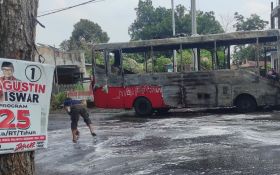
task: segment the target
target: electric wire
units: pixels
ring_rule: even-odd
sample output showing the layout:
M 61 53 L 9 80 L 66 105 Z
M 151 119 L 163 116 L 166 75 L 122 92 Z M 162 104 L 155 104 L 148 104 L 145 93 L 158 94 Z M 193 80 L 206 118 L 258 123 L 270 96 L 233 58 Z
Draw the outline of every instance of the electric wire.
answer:
M 75 5 L 59 9 L 55 10 L 48 10 L 51 12 L 40 15 L 36 16 L 38 17 L 41 17 L 49 15 L 63 11 L 67 10 L 80 6 L 85 5 L 91 3 L 95 3 L 100 2 L 105 0 L 91 0 L 89 1 L 88 1 Z

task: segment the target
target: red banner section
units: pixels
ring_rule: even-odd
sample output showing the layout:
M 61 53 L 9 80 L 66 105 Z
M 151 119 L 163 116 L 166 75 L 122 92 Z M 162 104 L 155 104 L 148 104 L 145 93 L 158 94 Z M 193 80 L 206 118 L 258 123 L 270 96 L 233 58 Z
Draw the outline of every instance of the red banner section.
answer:
M 42 135 L 38 136 L 34 136 L 22 137 L 10 137 L 0 138 L 0 143 L 6 143 L 21 142 L 37 141 L 42 141 L 46 140 L 46 136 Z

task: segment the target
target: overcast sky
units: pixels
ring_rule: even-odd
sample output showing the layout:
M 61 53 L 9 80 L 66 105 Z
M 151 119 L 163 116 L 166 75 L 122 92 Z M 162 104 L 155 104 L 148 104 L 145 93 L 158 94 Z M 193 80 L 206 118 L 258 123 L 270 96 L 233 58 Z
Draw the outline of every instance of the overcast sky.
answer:
M 100 25 L 102 29 L 106 32 L 110 38 L 110 42 L 123 42 L 131 40 L 128 34 L 128 27 L 132 24 L 136 17 L 135 9 L 138 4 L 138 0 L 105 0 L 98 2 L 92 3 L 72 9 L 55 14 L 38 18 L 39 21 L 47 27 L 45 28 L 37 27 L 37 37 L 36 42 L 45 44 L 58 46 L 62 41 L 69 38 L 73 30 L 73 25 L 81 19 L 88 19 Z M 270 21 L 270 3 L 274 1 L 275 5 L 277 0 L 196 0 L 197 4 L 197 10 L 206 11 L 214 11 L 218 20 L 223 24 L 225 24 L 221 18 L 226 19 L 232 19 L 234 12 L 238 12 L 246 17 L 251 16 L 249 15 L 255 13 L 265 20 Z M 58 9 L 78 4 L 88 0 L 40 0 L 38 11 L 39 15 L 49 10 Z M 153 6 L 162 6 L 167 8 L 171 8 L 171 0 L 153 0 Z M 190 0 L 174 0 L 175 5 L 181 4 L 190 9 Z

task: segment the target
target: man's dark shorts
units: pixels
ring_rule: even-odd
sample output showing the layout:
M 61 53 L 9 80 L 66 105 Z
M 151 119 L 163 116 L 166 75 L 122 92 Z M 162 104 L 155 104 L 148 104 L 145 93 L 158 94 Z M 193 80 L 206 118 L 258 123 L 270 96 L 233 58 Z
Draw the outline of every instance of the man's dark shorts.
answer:
M 70 111 L 71 119 L 71 129 L 74 130 L 72 129 L 77 129 L 79 119 L 80 115 L 83 117 L 85 123 L 88 125 L 92 124 L 91 119 L 90 121 L 89 115 L 86 109 L 83 105 L 73 105 L 75 106 L 71 106 L 71 113 Z

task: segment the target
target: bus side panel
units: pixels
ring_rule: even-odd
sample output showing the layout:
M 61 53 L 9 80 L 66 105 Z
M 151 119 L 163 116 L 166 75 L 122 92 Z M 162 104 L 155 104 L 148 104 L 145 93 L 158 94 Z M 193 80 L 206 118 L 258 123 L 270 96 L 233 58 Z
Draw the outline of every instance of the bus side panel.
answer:
M 221 107 L 228 107 L 233 105 L 232 96 L 232 90 L 231 85 L 227 84 L 218 84 L 218 106 Z
M 216 95 L 217 90 L 215 85 L 207 84 L 209 85 L 202 85 L 190 86 L 186 86 L 184 87 L 185 91 L 185 103 L 187 107 L 215 107 L 217 104 L 217 93 Z
M 110 74 L 108 77 L 108 81 L 107 83 L 108 87 L 107 98 L 108 98 L 107 103 L 107 107 L 110 108 L 124 108 L 124 100 L 125 96 L 124 98 L 123 94 L 124 89 L 123 84 L 123 79 L 121 75 L 114 74 Z
M 94 91 L 94 97 L 95 105 L 96 107 L 105 108 L 112 108 L 116 109 L 120 108 L 124 108 L 124 99 L 125 97 L 123 95 L 124 88 L 122 87 L 102 87 L 103 88 L 99 88 Z
M 183 105 L 182 96 L 182 94 L 183 96 L 182 91 L 180 86 L 173 85 L 175 86 L 163 86 L 163 95 L 164 103 L 168 106 L 173 108 L 177 108 L 184 107 Z
M 124 88 L 125 104 L 125 108 L 129 109 L 132 108 L 135 101 L 138 97 L 145 97 L 152 103 L 152 107 L 155 108 L 161 108 L 166 107 L 162 97 L 162 91 L 161 87 L 157 86 L 130 86 Z
M 258 97 L 256 100 L 258 105 L 262 106 L 263 105 L 280 105 L 280 84 L 278 81 L 262 78 L 259 83 L 258 90 Z
M 107 96 L 106 91 L 105 93 L 102 87 L 99 88 L 97 88 L 93 91 L 94 99 L 95 106 L 101 108 L 106 108 L 107 106 Z
M 124 99 L 125 97 L 123 95 L 124 88 L 122 87 L 108 87 L 107 102 L 107 108 L 124 108 Z
M 182 89 L 184 96 L 183 94 L 184 103 L 185 107 L 213 107 L 217 105 L 217 87 L 215 81 L 215 75 L 211 72 L 191 72 L 187 73 L 184 73 L 182 78 L 183 84 L 183 89 Z
M 260 83 L 260 78 L 256 72 L 249 69 L 245 69 L 243 70 L 239 70 L 235 71 L 235 75 L 232 79 L 232 104 L 233 104 L 235 99 L 240 95 L 245 94 L 249 95 L 256 99 L 257 105 L 258 105 L 262 104 L 258 101 L 259 97 L 259 89 L 261 89 L 263 87 L 261 81 Z

